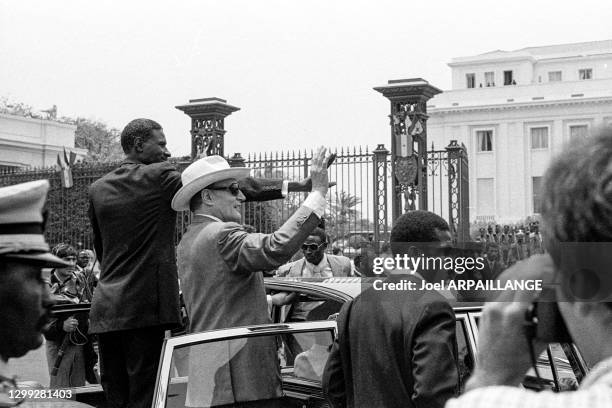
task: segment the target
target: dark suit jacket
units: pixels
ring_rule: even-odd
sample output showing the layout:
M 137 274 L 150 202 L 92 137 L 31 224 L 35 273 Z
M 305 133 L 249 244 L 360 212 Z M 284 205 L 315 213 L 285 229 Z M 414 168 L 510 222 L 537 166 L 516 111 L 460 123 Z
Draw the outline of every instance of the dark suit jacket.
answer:
M 156 326 L 173 327 L 180 324 L 178 279 L 175 252 L 175 235 L 176 213 L 170 206 L 172 198 L 181 185 L 180 173 L 168 162 L 146 165 L 126 159 L 119 167 L 95 182 L 90 188 L 90 203 L 89 214 L 94 234 L 94 246 L 101 263 L 100 279 L 94 294 L 90 315 L 90 333 L 100 333 Z M 281 181 L 265 182 L 248 178 L 239 182 L 247 199 L 254 200 L 281 198 Z
M 453 310 L 443 297 L 435 292 L 413 291 L 379 291 L 369 288 L 351 302 L 344 305 L 337 320 L 339 336 L 334 344 L 323 375 L 323 391 L 333 408 L 344 407 L 370 408 L 375 407 L 415 407 L 432 408 L 443 407 L 446 401 L 457 394 L 458 384 L 457 347 L 455 333 L 455 318 Z M 415 276 L 391 276 L 388 281 L 411 280 L 420 288 L 421 279 Z

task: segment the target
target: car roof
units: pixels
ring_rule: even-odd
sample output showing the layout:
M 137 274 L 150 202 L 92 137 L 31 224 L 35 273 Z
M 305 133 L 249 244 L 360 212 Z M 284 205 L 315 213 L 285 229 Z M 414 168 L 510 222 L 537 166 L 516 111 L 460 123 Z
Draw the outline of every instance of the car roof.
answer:
M 339 277 L 327 278 L 323 279 L 317 278 L 284 278 L 265 278 L 266 287 L 275 290 L 299 290 L 311 294 L 316 294 L 327 295 L 344 301 L 348 301 L 354 299 L 363 291 L 371 286 L 375 280 L 385 280 L 382 278 Z M 441 293 L 448 301 L 454 309 L 468 310 L 473 309 L 482 309 L 484 302 L 460 302 L 448 291 L 442 291 Z

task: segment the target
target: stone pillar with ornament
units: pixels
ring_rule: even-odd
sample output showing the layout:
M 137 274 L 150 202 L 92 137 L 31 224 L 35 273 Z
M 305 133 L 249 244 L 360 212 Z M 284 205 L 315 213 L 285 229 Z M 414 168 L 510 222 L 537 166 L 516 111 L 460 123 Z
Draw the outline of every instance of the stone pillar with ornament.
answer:
M 212 155 L 217 155 L 224 156 L 224 138 L 226 131 L 224 127 L 224 119 L 232 113 L 241 109 L 228 104 L 226 100 L 215 97 L 210 98 L 191 99 L 188 104 L 176 106 L 176 108 L 182 111 L 191 118 L 191 159 Z
M 392 219 L 396 220 L 399 216 L 407 211 L 418 209 L 428 210 L 427 173 L 427 101 L 435 95 L 443 92 L 420 77 L 412 79 L 389 80 L 387 84 L 374 89 L 390 100 L 391 106 L 390 122 L 391 130 L 391 155 L 393 200 L 392 201 Z

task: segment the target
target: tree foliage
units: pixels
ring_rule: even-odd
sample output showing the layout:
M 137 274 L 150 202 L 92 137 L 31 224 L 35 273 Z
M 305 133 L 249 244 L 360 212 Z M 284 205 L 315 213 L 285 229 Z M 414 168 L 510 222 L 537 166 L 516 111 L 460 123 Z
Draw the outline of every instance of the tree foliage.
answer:
M 109 129 L 107 125 L 103 122 L 79 117 L 75 121 L 77 128 L 75 132 L 75 146 L 79 148 L 87 149 L 88 152 L 87 161 L 94 162 L 111 162 L 121 160 L 123 156 L 123 152 L 120 143 L 120 132 L 113 128 Z

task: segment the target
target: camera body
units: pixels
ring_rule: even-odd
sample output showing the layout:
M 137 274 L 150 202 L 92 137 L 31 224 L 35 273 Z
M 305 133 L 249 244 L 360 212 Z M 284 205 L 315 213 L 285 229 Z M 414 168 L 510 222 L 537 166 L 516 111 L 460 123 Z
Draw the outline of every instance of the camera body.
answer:
M 554 289 L 550 287 L 544 287 L 538 299 L 528 309 L 525 316 L 528 336 L 531 340 L 534 338 L 540 341 L 548 343 L 571 343 L 572 339 L 557 304 Z

